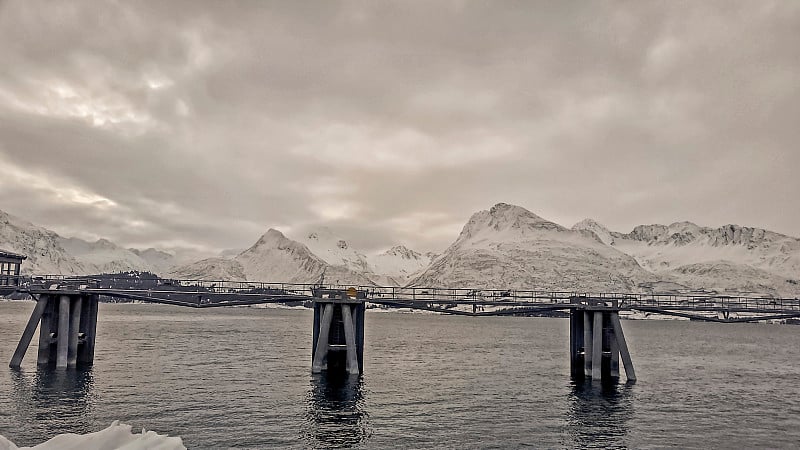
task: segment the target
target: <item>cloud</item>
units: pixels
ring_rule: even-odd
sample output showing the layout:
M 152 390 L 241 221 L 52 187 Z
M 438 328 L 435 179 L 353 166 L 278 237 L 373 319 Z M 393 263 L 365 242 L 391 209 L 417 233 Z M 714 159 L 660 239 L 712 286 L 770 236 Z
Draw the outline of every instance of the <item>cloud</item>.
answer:
M 574 4 L 546 2 L 261 2 L 229 4 L 214 2 L 85 2 L 53 3 L 14 0 L 0 3 L 0 53 L 5 69 L 0 75 L 0 157 L 5 173 L 0 184 L 0 208 L 67 235 L 108 238 L 128 246 L 189 246 L 212 250 L 247 247 L 270 226 L 296 231 L 328 225 L 357 246 L 376 251 L 400 242 L 421 250 L 441 250 L 451 242 L 471 213 L 501 201 L 516 203 L 567 226 L 587 215 L 623 232 L 640 223 L 690 220 L 713 226 L 733 222 L 800 235 L 800 212 L 795 206 L 800 180 L 792 169 L 800 166 L 799 138 L 800 94 L 799 72 L 800 6 L 792 1 L 675 3 L 654 2 Z

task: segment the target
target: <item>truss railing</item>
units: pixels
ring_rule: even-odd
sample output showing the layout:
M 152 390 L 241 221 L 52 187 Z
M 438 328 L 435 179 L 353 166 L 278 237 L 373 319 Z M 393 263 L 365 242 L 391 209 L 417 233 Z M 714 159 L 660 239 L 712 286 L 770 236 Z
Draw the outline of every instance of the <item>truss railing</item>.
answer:
M 154 277 L 119 276 L 107 275 L 89 276 L 35 275 L 31 276 L 12 276 L 12 283 L 18 290 L 47 289 L 56 284 L 61 289 L 90 289 L 99 293 L 126 292 L 151 298 L 163 294 L 171 297 L 181 294 L 212 298 L 230 304 L 232 299 L 241 298 L 243 303 L 252 303 L 255 298 L 277 297 L 291 299 L 311 299 L 323 292 L 344 292 L 351 288 L 358 292 L 358 297 L 373 303 L 382 303 L 396 305 L 423 306 L 427 304 L 448 305 L 504 306 L 509 307 L 547 305 L 562 305 L 566 308 L 577 298 L 588 298 L 611 302 L 622 309 L 715 311 L 748 312 L 800 312 L 800 299 L 708 294 L 690 294 L 598 293 L 573 291 L 510 289 L 439 288 L 347 285 L 214 280 L 167 279 Z

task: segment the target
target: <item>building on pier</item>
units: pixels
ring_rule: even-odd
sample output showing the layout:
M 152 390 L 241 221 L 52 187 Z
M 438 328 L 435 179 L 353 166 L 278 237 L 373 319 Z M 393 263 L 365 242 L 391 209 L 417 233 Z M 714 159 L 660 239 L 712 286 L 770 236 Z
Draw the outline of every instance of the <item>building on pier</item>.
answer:
M 23 259 L 24 260 L 28 258 L 26 256 L 7 251 L 0 249 L 0 286 L 18 286 L 20 278 L 20 271 Z

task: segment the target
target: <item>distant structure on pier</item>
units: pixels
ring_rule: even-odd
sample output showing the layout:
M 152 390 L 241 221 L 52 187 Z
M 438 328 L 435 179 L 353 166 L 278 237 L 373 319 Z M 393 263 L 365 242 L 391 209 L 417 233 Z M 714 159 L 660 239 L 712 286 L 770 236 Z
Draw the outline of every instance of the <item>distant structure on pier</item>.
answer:
M 0 249 L 0 286 L 19 286 L 21 264 L 23 260 L 28 258 L 26 256 L 7 251 Z

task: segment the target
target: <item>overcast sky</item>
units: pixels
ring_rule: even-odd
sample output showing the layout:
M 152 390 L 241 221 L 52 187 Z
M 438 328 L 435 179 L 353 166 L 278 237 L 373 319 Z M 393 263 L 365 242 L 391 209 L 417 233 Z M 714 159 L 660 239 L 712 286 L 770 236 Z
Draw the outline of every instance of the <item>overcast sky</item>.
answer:
M 708 227 L 738 222 L 800 237 L 800 1 L 524 2 L 415 1 L 381 2 L 240 1 L 60 2 L 0 0 L 0 209 L 69 236 L 110 239 L 125 246 L 186 246 L 212 250 L 247 247 L 271 226 L 293 235 L 324 224 L 367 252 L 402 243 L 416 249 L 440 251 L 453 241 L 471 214 L 499 202 L 514 203 L 567 227 L 587 216 L 625 233 L 638 224 L 689 220 Z

